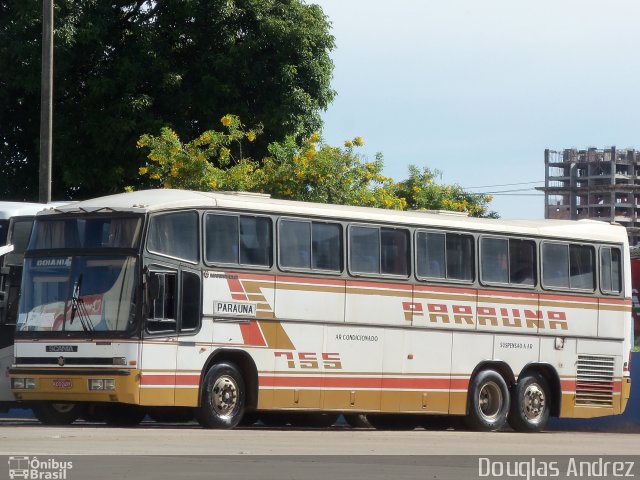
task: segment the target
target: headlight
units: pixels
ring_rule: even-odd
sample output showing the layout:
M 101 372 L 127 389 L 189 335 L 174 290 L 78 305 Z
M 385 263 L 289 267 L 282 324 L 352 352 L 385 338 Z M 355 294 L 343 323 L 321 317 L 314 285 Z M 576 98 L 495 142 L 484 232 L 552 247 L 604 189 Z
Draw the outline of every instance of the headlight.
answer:
M 115 390 L 115 379 L 89 379 L 88 384 L 89 390 L 94 391 L 99 391 L 108 390 L 112 391 Z
M 11 378 L 12 389 L 36 389 L 36 382 L 35 378 Z

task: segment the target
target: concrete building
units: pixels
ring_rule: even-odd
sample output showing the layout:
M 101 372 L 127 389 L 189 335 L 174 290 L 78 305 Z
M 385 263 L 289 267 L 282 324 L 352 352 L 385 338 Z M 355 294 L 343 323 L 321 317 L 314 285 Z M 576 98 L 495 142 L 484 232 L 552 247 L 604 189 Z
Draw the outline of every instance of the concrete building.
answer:
M 607 149 L 590 148 L 586 150 L 568 149 L 561 151 L 545 150 L 545 187 L 536 188 L 545 193 L 545 218 L 554 219 L 580 219 L 587 218 L 620 223 L 628 229 L 630 245 L 640 245 L 640 152 L 633 149 L 618 150 L 612 147 Z

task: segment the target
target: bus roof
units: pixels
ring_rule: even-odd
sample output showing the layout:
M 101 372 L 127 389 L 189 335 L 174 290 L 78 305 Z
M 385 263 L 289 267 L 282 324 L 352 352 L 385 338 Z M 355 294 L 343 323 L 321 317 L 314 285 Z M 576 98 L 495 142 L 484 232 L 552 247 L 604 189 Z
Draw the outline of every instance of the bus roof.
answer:
M 5 220 L 15 216 L 24 215 L 34 215 L 48 206 L 47 204 L 37 203 L 16 202 L 4 201 L 0 201 L 0 220 Z
M 627 243 L 627 233 L 624 227 L 597 220 L 518 220 L 488 219 L 471 217 L 452 212 L 402 211 L 273 199 L 267 195 L 244 192 L 203 192 L 169 189 L 154 189 L 111 195 L 65 205 L 41 212 L 40 216 L 58 213 L 75 213 L 116 212 L 147 213 L 187 208 L 210 208 L 247 210 L 259 212 L 350 220 L 364 222 L 377 222 L 457 229 L 559 238 L 565 238 L 622 243 Z

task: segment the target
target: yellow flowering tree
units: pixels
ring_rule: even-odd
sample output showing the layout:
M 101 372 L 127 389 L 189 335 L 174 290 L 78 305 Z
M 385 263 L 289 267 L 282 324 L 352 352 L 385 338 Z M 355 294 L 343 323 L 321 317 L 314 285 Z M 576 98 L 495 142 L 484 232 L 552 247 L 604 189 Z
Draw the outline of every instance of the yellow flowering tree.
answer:
M 175 131 L 167 127 L 163 128 L 158 136 L 147 134 L 141 136 L 137 143 L 138 148 L 149 150 L 146 163 L 139 168 L 139 175 L 147 179 L 152 186 L 160 187 L 199 190 L 251 190 L 255 188 L 250 182 L 257 164 L 250 159 L 242 156 L 242 146 L 244 142 L 253 142 L 262 130 L 261 126 L 247 130 L 236 115 L 224 115 L 220 121 L 225 131 L 208 130 L 190 142 L 183 144 Z
M 271 143 L 268 148 L 269 155 L 258 162 L 242 156 L 242 145 L 246 142 L 253 142 L 262 131 L 261 127 L 246 129 L 235 115 L 226 115 L 220 119 L 223 131 L 207 131 L 184 145 L 173 130 L 164 127 L 158 136 L 144 135 L 138 140 L 138 148 L 148 149 L 147 162 L 139 168 L 139 174 L 154 186 L 209 191 L 230 191 L 239 190 L 266 193 L 278 198 L 326 203 L 378 207 L 402 210 L 439 209 L 465 211 L 474 216 L 498 216 L 487 208 L 492 197 L 467 193 L 457 185 L 440 185 L 434 181 L 439 172 L 410 166 L 408 179 L 398 182 L 382 174 L 384 165 L 381 153 L 373 161 L 369 161 L 356 150 L 365 144 L 361 136 L 345 141 L 343 148 L 323 144 L 316 132 L 300 143 L 290 136 L 282 142 Z
M 414 210 L 445 210 L 467 212 L 470 216 L 498 218 L 497 213 L 489 210 L 489 204 L 492 200 L 492 196 L 467 192 L 457 184 L 449 185 L 437 184 L 435 178 L 441 175 L 439 171 L 430 169 L 425 167 L 421 170 L 412 164 L 409 168 L 409 178 L 397 183 L 395 194 L 406 201 L 407 209 Z
M 404 200 L 394 195 L 395 182 L 382 174 L 383 164 L 380 154 L 374 162 L 369 162 L 354 149 L 364 144 L 360 137 L 347 141 L 344 148 L 334 147 L 320 143 L 318 135 L 314 134 L 299 146 L 291 137 L 280 143 L 272 143 L 269 147 L 269 156 L 263 160 L 262 168 L 256 171 L 260 190 L 279 198 L 291 198 L 304 201 L 401 209 L 405 208 Z

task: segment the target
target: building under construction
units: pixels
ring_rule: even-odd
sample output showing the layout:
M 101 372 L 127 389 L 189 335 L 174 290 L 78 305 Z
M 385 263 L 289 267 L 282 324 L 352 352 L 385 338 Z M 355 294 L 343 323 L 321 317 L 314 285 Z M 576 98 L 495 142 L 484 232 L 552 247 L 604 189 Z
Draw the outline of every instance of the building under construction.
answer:
M 545 150 L 545 187 L 539 187 L 545 194 L 545 218 L 554 219 L 582 219 L 587 218 L 620 223 L 628 229 L 630 245 L 640 245 L 640 152 L 633 149 L 620 150 L 612 147 L 601 150 L 592 147 L 586 150 L 568 149 L 561 151 Z

